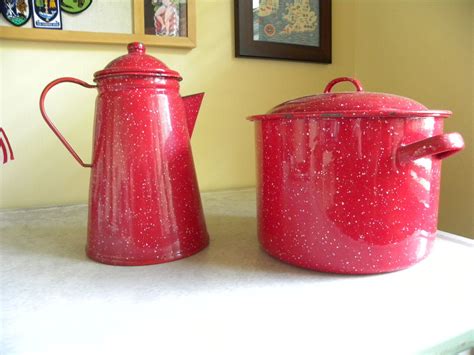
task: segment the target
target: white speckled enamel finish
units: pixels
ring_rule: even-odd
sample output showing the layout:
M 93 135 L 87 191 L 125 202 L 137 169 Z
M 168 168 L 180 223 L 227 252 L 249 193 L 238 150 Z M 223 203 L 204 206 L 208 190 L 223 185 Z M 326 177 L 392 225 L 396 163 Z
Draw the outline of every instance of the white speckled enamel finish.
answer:
M 157 59 L 146 54 L 144 44 L 132 43 L 128 47 L 128 53 L 111 62 L 105 69 L 94 74 L 98 92 L 96 108 L 92 164 L 83 164 L 81 160 L 53 125 L 44 111 L 44 98 L 48 90 L 57 83 L 68 81 L 90 88 L 95 87 L 74 78 L 61 78 L 47 86 L 41 97 L 41 110 L 46 121 L 61 141 L 82 166 L 92 167 L 90 185 L 88 236 L 86 251 L 89 257 L 100 262 L 117 265 L 141 265 L 167 262 L 192 255 L 208 246 L 208 236 L 203 215 L 191 149 L 190 140 L 203 96 L 199 94 L 182 98 L 179 92 L 180 75 Z
M 392 271 L 406 268 L 427 256 L 432 247 L 437 227 L 441 159 L 463 149 L 462 137 L 457 134 L 443 134 L 443 118 L 450 111 L 427 111 L 424 106 L 412 100 L 393 95 L 363 92 L 360 85 L 357 93 L 330 93 L 293 100 L 278 106 L 265 115 L 250 117 L 255 121 L 258 187 L 258 226 L 260 242 L 268 253 L 286 262 L 307 268 L 324 271 L 354 274 L 366 274 Z M 420 116 L 409 116 L 416 113 Z

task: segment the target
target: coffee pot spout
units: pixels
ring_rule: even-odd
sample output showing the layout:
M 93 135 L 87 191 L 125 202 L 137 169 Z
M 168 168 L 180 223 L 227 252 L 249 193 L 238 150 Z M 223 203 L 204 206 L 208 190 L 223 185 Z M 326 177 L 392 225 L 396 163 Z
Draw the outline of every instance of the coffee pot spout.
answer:
M 204 96 L 204 92 L 192 95 L 182 97 L 184 103 L 187 119 L 189 135 L 192 136 L 193 131 L 200 108 Z

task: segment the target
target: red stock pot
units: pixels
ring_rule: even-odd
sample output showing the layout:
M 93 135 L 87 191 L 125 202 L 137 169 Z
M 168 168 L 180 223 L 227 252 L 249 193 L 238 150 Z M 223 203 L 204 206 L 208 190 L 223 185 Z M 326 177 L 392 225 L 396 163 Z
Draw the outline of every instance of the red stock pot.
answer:
M 248 117 L 255 122 L 257 162 L 257 194 L 258 232 L 261 245 L 269 254 L 285 262 L 306 268 L 328 272 L 352 274 L 367 274 L 388 272 L 406 268 L 425 258 L 432 248 L 437 228 L 441 160 L 463 149 L 464 143 L 459 133 L 443 133 L 443 119 L 453 114 L 449 111 L 429 110 L 421 104 L 408 98 L 382 93 L 365 92 L 357 79 L 339 77 L 328 84 L 323 94 L 300 98 L 280 104 L 266 114 Z M 333 85 L 347 80 L 355 86 L 357 92 L 331 93 Z

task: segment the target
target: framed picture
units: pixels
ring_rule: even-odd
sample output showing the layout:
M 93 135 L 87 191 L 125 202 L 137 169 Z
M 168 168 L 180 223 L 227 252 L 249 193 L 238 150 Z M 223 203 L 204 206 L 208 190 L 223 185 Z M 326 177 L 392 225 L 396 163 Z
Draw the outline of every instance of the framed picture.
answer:
M 88 43 L 113 43 L 124 44 L 138 41 L 150 46 L 192 48 L 196 47 L 196 0 L 117 0 L 111 1 L 89 0 L 0 0 L 0 38 L 8 39 L 59 42 Z
M 187 37 L 187 0 L 145 0 L 144 14 L 145 20 L 145 34 L 162 36 L 181 37 Z
M 237 57 L 254 57 L 327 63 L 331 63 L 331 0 L 235 0 L 235 53 Z

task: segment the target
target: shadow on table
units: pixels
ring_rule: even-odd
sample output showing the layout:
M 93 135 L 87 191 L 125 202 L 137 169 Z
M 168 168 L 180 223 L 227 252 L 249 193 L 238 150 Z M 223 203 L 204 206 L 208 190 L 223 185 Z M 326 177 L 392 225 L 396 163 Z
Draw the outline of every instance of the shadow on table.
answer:
M 2 245 L 4 252 L 17 259 L 22 256 L 28 258 L 35 255 L 34 260 L 38 261 L 63 264 L 69 260 L 73 263 L 80 261 L 82 266 L 86 262 L 88 269 L 104 270 L 104 274 L 112 272 L 119 279 L 142 274 L 144 268 L 149 272 L 156 273 L 155 277 L 161 282 L 178 283 L 180 278 L 186 279 L 190 277 L 198 281 L 212 282 L 224 278 L 232 279 L 237 278 L 256 281 L 269 277 L 274 280 L 287 280 L 291 276 L 296 280 L 307 279 L 332 280 L 343 276 L 315 272 L 286 264 L 268 255 L 260 248 L 257 237 L 256 217 L 247 217 L 227 215 L 206 215 L 206 221 L 210 237 L 210 245 L 204 250 L 190 257 L 169 263 L 137 267 L 118 267 L 100 264 L 88 259 L 85 254 L 86 234 L 86 226 L 82 225 L 62 223 L 53 226 L 47 223 L 32 228 L 27 222 L 10 230 L 3 228 Z M 180 275 L 177 280 L 172 278 Z
M 204 265 L 229 271 L 230 272 L 234 271 L 242 274 L 255 274 L 256 277 L 272 274 L 272 278 L 281 276 L 284 279 L 288 279 L 288 276 L 298 276 L 298 279 L 305 278 L 314 278 L 316 274 L 319 279 L 323 278 L 333 279 L 344 276 L 340 275 L 321 273 L 297 267 L 284 263 L 268 255 L 260 246 L 258 241 L 256 219 L 255 217 L 247 217 L 223 215 L 206 215 L 206 221 L 210 237 L 210 246 L 205 250 L 187 259 L 184 259 L 182 263 L 190 264 L 201 267 Z

